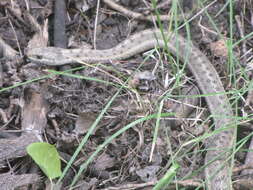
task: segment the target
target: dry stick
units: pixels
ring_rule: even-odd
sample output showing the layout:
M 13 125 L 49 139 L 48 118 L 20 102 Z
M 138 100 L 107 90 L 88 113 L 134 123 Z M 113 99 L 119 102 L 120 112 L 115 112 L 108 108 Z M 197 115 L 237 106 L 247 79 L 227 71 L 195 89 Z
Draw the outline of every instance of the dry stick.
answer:
M 0 57 L 2 57 L 6 59 L 11 60 L 15 59 L 18 55 L 18 52 L 15 50 L 4 41 L 1 37 L 0 35 L 0 50 L 1 54 L 0 52 L 1 56 Z
M 206 31 L 209 33 L 213 34 L 217 36 L 218 36 L 218 33 L 210 29 L 209 29 L 203 25 L 201 24 L 202 20 L 203 17 L 201 15 L 198 22 L 198 26 L 199 26 L 202 33 L 203 37 L 206 37 L 205 32 Z
M 245 163 L 243 164 L 247 165 L 251 165 L 252 167 L 253 163 L 253 153 L 252 151 L 248 151 L 250 152 L 247 152 L 245 160 Z M 251 175 L 253 174 L 253 170 L 252 168 L 250 169 L 246 169 L 241 172 L 241 175 Z M 251 141 L 248 149 L 251 150 L 253 149 L 253 138 L 251 138 Z
M 235 17 L 236 23 L 237 23 L 241 39 L 242 37 L 243 39 L 245 35 L 244 34 L 244 23 L 242 23 L 239 15 L 236 15 Z M 244 56 L 247 52 L 246 42 L 244 39 L 242 42 L 242 50 Z M 246 57 L 243 57 L 243 64 L 246 64 Z
M 253 11 L 251 10 L 250 9 L 251 17 L 251 23 L 250 21 L 251 24 L 252 29 L 253 27 Z
M 67 44 L 66 27 L 66 14 L 67 16 L 66 9 L 66 4 L 65 0 L 56 0 L 55 2 L 54 9 L 55 13 L 54 20 L 54 46 L 57 47 L 63 48 L 67 48 Z M 59 69 L 63 71 L 71 68 L 70 66 L 64 66 Z M 70 79 L 64 76 L 63 77 L 64 80 L 66 80 Z
M 253 170 L 253 164 L 251 163 L 247 164 L 246 164 L 239 166 L 238 166 L 233 169 L 233 173 L 237 173 L 242 171 L 246 169 L 250 169 Z
M 17 24 L 17 22 L 22 23 L 18 25 L 21 26 L 23 26 L 27 29 L 29 30 L 30 28 L 29 24 L 18 14 L 12 9 L 9 7 L 7 7 L 7 11 L 6 11 L 8 14 L 9 19 L 11 14 L 11 16 L 15 18 L 13 20 L 18 21 L 14 23 Z
M 158 9 L 162 8 L 167 5 L 171 4 L 171 0 L 165 0 L 165 1 L 158 4 L 157 3 L 156 9 Z M 143 9 L 147 11 L 146 15 L 147 14 L 148 14 L 156 10 L 154 9 L 156 8 L 150 7 L 146 8 Z
M 55 2 L 54 9 L 55 13 L 54 20 L 54 46 L 64 48 L 68 47 L 67 46 L 66 28 L 66 5 L 65 0 L 56 0 Z
M 93 38 L 94 44 L 93 42 L 94 46 L 94 49 L 96 49 L 96 41 L 97 27 L 98 17 L 100 4 L 100 0 L 97 0 L 96 14 L 94 28 L 94 33 Z
M 186 21 L 188 22 L 186 22 L 179 27 L 178 26 L 178 30 L 184 27 L 190 22 L 200 15 L 206 10 L 217 2 L 219 0 L 215 0 L 213 1 L 209 4 L 201 9 L 200 11 L 190 18 L 188 18 L 190 19 Z
M 23 57 L 23 53 L 22 53 L 19 41 L 15 30 L 13 25 L 11 21 L 9 20 L 10 25 L 13 31 L 16 41 L 19 51 L 20 56 Z
M 158 182 L 156 181 L 152 181 L 150 182 L 134 184 L 126 184 L 115 187 L 110 187 L 102 189 L 105 190 L 120 190 L 124 189 L 127 190 L 132 189 L 143 188 L 151 186 L 153 186 Z M 180 181 L 176 181 L 172 182 L 173 184 L 171 185 L 176 185 L 186 187 L 197 187 L 201 186 L 201 183 L 197 181 L 193 180 L 184 180 Z
M 105 4 L 106 4 L 113 9 L 114 9 L 132 18 L 136 19 L 145 20 L 153 22 L 153 19 L 151 15 L 147 16 L 143 15 L 143 14 L 132 11 L 127 9 L 120 5 L 116 3 L 111 0 L 103 0 Z M 165 21 L 171 20 L 171 18 L 170 14 L 166 15 L 161 15 L 159 16 L 160 20 Z M 156 16 L 155 19 L 157 19 Z

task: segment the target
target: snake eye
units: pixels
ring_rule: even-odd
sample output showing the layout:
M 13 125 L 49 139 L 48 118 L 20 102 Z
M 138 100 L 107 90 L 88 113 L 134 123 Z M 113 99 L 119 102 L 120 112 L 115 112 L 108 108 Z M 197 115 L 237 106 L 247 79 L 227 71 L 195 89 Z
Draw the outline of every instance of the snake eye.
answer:
M 36 55 L 35 58 L 37 59 L 41 59 L 44 58 L 40 55 Z

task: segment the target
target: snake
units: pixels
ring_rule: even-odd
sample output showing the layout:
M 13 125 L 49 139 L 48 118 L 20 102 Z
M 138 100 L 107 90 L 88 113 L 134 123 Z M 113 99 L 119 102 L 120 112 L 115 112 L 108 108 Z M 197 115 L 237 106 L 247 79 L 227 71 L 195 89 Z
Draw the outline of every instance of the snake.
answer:
M 158 29 L 147 29 L 132 35 L 117 45 L 109 49 L 100 50 L 80 48 L 76 49 L 66 49 L 55 47 L 41 47 L 30 49 L 27 54 L 28 59 L 32 62 L 52 66 L 58 66 L 76 63 L 80 61 L 88 63 L 107 63 L 111 61 L 116 61 L 123 60 L 135 55 L 156 47 L 164 48 L 168 49 L 171 54 L 178 57 L 182 62 L 186 63 L 186 67 L 188 68 L 195 78 L 198 86 L 204 95 L 205 100 L 211 114 L 214 125 L 214 129 L 219 131 L 216 133 L 212 134 L 207 138 L 205 143 L 207 150 L 205 157 L 205 166 L 204 171 L 207 190 L 227 190 L 232 189 L 231 174 L 231 163 L 227 160 L 231 154 L 231 150 L 234 143 L 234 134 L 235 130 L 233 116 L 233 110 L 223 86 L 220 78 L 216 70 L 205 54 L 200 51 L 193 43 L 175 32 L 166 31 L 162 32 Z

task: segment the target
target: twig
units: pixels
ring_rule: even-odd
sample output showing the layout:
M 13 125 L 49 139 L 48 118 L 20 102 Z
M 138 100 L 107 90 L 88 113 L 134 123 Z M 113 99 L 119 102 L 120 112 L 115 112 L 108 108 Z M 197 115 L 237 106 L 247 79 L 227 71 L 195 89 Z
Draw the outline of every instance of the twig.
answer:
M 97 0 L 96 14 L 94 26 L 94 33 L 93 38 L 94 44 L 93 42 L 94 46 L 94 49 L 96 49 L 96 41 L 97 27 L 98 17 L 100 4 L 100 0 Z
M 17 57 L 18 56 L 18 52 L 15 50 L 4 41 L 1 37 L 0 35 L 0 51 L 1 57 L 6 58 L 10 60 L 11 60 Z
M 242 23 L 239 15 L 236 15 L 235 18 L 239 31 L 241 39 L 242 37 L 243 39 L 245 35 L 244 34 L 244 23 Z M 243 42 L 242 40 L 242 49 L 243 55 L 246 54 L 247 50 L 246 43 L 245 39 Z M 246 57 L 243 57 L 243 64 L 246 64 Z
M 126 184 L 116 187 L 109 187 L 102 190 L 126 190 L 133 189 L 144 188 L 149 186 L 153 186 L 158 182 L 156 181 L 152 181 L 150 182 L 143 183 L 137 184 Z M 186 187 L 199 187 L 203 185 L 199 182 L 194 180 L 183 180 L 181 181 L 174 181 L 173 184 L 176 185 L 176 184 L 179 185 Z
M 64 48 L 68 47 L 67 46 L 66 27 L 66 5 L 65 0 L 56 0 L 55 3 L 54 26 L 54 46 Z
M 15 37 L 19 51 L 20 56 L 23 57 L 23 56 L 20 45 L 19 41 L 17 37 L 17 35 L 12 23 L 9 18 L 8 20 L 10 25 L 13 31 L 13 33 Z
M 178 28 L 178 30 L 184 27 L 186 27 L 184 26 L 193 20 L 201 14 L 211 6 L 217 2 L 217 0 L 215 0 L 201 10 L 196 14 L 193 16 Z
M 103 0 L 103 2 L 113 9 L 114 9 L 132 18 L 136 19 L 145 20 L 153 22 L 152 17 L 151 15 L 147 16 L 143 15 L 144 14 L 139 13 L 129 10 L 118 4 L 114 2 L 112 1 L 114 0 Z M 171 20 L 172 19 L 170 15 L 170 14 L 166 15 L 160 15 L 160 20 L 165 21 Z M 157 19 L 156 16 L 155 19 Z M 182 19 L 181 17 L 180 21 Z

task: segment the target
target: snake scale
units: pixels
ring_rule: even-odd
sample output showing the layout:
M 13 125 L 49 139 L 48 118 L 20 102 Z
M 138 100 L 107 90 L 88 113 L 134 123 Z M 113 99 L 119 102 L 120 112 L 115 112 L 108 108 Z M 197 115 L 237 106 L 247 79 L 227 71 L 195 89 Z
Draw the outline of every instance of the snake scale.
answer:
M 173 55 L 179 57 L 181 61 L 187 61 L 187 65 L 187 66 L 194 76 L 203 94 L 208 94 L 205 99 L 212 115 L 216 130 L 232 124 L 233 112 L 220 79 L 218 73 L 204 54 L 190 42 L 179 35 L 169 32 L 164 32 L 164 36 L 168 37 L 168 42 L 166 46 Z M 150 29 L 134 34 L 116 46 L 110 49 L 102 50 L 78 49 L 65 49 L 53 47 L 34 48 L 28 51 L 28 57 L 30 61 L 52 66 L 58 66 L 72 63 L 81 60 L 88 63 L 101 62 L 105 63 L 109 61 L 125 59 L 137 54 L 155 47 L 156 46 L 163 48 L 165 47 L 165 43 L 162 37 L 160 30 L 154 30 Z M 206 146 L 209 149 L 206 154 L 205 161 L 206 166 L 205 173 L 207 188 L 211 190 L 225 190 L 232 189 L 230 171 L 230 166 L 229 161 L 226 161 L 229 155 L 229 150 L 233 145 L 234 128 L 232 127 L 215 134 L 208 138 Z M 188 56 L 187 60 L 185 58 L 186 53 Z

